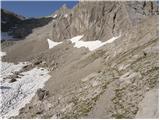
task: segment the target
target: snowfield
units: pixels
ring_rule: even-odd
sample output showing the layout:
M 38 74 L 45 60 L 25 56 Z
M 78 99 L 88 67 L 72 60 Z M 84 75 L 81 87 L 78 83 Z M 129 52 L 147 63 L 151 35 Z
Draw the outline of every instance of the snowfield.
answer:
M 83 35 L 79 35 L 79 36 L 74 37 L 69 40 L 73 43 L 74 43 L 74 47 L 79 48 L 83 47 L 87 48 L 91 51 L 95 50 L 99 48 L 108 43 L 112 43 L 113 42 L 121 36 L 122 35 L 120 35 L 116 37 L 114 37 L 110 39 L 105 42 L 101 42 L 100 40 L 90 41 L 84 41 L 80 40 L 83 38 Z
M 0 71 L 1 69 L 1 75 L 0 82 L 1 82 L 4 80 L 2 79 L 10 75 L 13 75 L 13 72 L 20 71 L 22 68 L 23 67 L 28 64 L 26 63 L 20 63 L 16 65 L 12 64 L 14 63 L 1 62 L 1 66 Z
M 25 106 L 26 104 L 30 102 L 32 98 L 35 94 L 38 88 L 43 88 L 45 83 L 50 77 L 49 73 L 46 69 L 38 68 L 34 68 L 30 70 L 25 72 L 21 72 L 19 77 L 18 78 L 17 77 L 15 82 L 8 82 L 12 79 L 8 76 L 13 75 L 13 73 L 17 71 L 17 72 L 21 70 L 22 68 L 23 67 L 29 64 L 30 63 L 20 63 L 16 65 L 12 63 L 2 62 L 1 63 L 1 68 L 0 87 L 0 93 L 1 91 L 0 98 L 0 111 L 1 115 L 0 116 L 3 118 L 10 118 L 11 116 L 15 116 L 19 114 L 19 110 Z
M 1 66 L 0 71 L 1 69 L 0 80 L 0 93 L 1 91 L 0 98 L 0 107 L 1 117 L 4 118 L 9 118 L 13 116 L 15 116 L 19 114 L 19 110 L 25 106 L 26 104 L 30 102 L 33 97 L 36 93 L 38 88 L 43 88 L 46 81 L 50 78 L 49 71 L 43 68 L 33 68 L 29 70 L 24 71 L 20 71 L 24 68 L 24 66 L 30 65 L 32 63 L 25 62 L 17 64 L 16 65 L 12 63 L 2 62 L 0 59 Z M 74 47 L 78 48 L 85 47 L 89 49 L 91 51 L 95 50 L 104 45 L 108 43 L 112 43 L 113 42 L 121 36 L 114 37 L 105 42 L 101 42 L 100 40 L 90 41 L 85 41 L 81 40 L 83 37 L 83 35 L 80 35 L 69 39 L 74 45 Z M 49 47 L 49 49 L 50 49 L 62 43 L 63 42 L 55 42 L 49 39 L 47 39 Z M 18 72 L 18 77 L 16 77 L 16 80 L 12 81 L 10 81 L 14 79 L 10 76 L 16 75 L 14 74 Z M 1 57 L 6 55 L 6 53 L 4 52 L 0 52 L 0 55 Z
M 112 43 L 113 42 L 121 36 L 121 35 L 114 37 L 110 39 L 105 42 L 99 41 L 101 40 L 89 41 L 84 41 L 80 40 L 83 38 L 83 35 L 79 35 L 74 37 L 70 39 L 69 39 L 74 45 L 74 47 L 79 48 L 83 47 L 87 48 L 91 51 L 95 50 L 99 48 L 108 43 Z M 63 42 L 55 42 L 49 39 L 47 39 L 48 45 L 49 45 L 49 49 L 51 49 L 56 46 L 62 43 Z
M 63 42 L 55 42 L 49 39 L 47 39 L 49 47 L 49 49 L 51 49 L 56 46 L 62 43 Z

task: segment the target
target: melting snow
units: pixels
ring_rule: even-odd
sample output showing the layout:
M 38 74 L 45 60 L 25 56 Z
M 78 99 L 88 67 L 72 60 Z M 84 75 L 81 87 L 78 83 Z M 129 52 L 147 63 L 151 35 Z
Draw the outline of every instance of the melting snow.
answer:
M 78 42 L 83 36 L 84 35 L 81 35 L 74 37 L 69 40 L 73 43 L 74 43 Z
M 8 33 L 6 32 L 1 32 L 1 40 L 8 40 L 13 39 L 13 36 L 8 35 Z
M 101 42 L 100 40 L 90 41 L 83 41 L 80 39 L 84 36 L 83 35 L 79 35 L 79 36 L 74 37 L 71 39 L 69 40 L 76 45 L 73 46 L 77 48 L 85 47 L 89 49 L 91 51 L 92 51 L 99 48 L 108 43 L 112 43 L 113 42 L 120 37 L 120 35 L 116 37 L 114 37 L 110 39 L 105 42 Z
M 6 55 L 6 53 L 1 51 L 0 52 L 0 57 L 2 57 Z
M 62 43 L 63 42 L 55 42 L 49 39 L 47 39 L 49 47 L 49 49 L 50 49 Z
M 13 75 L 14 72 L 19 71 L 26 65 L 30 64 L 26 62 L 24 63 L 20 63 L 16 65 L 12 63 L 2 62 L 1 61 L 1 66 L 0 71 L 1 69 L 0 82 L 0 93 L 1 91 L 0 98 L 0 108 L 1 117 L 4 118 L 8 118 L 12 116 L 15 116 L 19 114 L 19 110 L 24 107 L 27 104 L 27 102 L 28 104 L 35 94 L 38 88 L 40 88 L 44 87 L 45 82 L 50 78 L 50 75 L 48 75 L 48 71 L 45 69 L 42 70 L 41 68 L 34 68 L 29 71 L 25 72 L 21 72 L 19 78 L 16 78 L 17 81 L 10 83 L 8 82 L 12 79 L 8 77 L 10 76 L 8 75 Z

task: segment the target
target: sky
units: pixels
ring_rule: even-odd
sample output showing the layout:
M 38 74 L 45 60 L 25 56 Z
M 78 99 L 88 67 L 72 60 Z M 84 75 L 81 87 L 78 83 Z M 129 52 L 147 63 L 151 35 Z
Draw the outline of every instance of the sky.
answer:
M 1 7 L 8 10 L 18 14 L 21 15 L 25 16 L 26 17 L 38 17 L 51 15 L 54 11 L 58 10 L 64 3 L 65 5 L 66 3 L 67 7 L 72 8 L 79 2 L 77 1 L 1 1 Z

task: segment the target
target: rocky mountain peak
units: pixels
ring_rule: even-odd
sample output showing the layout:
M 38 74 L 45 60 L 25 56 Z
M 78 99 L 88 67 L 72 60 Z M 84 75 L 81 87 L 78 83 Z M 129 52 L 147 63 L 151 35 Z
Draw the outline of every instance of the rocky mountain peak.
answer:
M 61 9 L 59 9 L 52 14 L 53 18 L 59 18 L 60 19 L 61 18 L 68 17 L 68 15 L 71 11 L 71 9 L 66 6 L 68 5 L 65 4 L 63 5 L 61 5 L 63 6 L 59 8 Z
M 80 1 L 80 2 L 77 6 L 72 9 L 68 18 L 61 17 L 56 21 L 53 22 L 53 38 L 57 41 L 61 41 L 67 38 L 69 38 L 77 34 L 84 34 L 85 36 L 85 40 L 101 39 L 103 42 L 104 40 L 117 35 L 121 33 L 127 32 L 129 28 L 143 21 L 147 16 L 151 16 L 158 15 L 158 8 L 157 3 L 153 1 L 151 2 L 113 2 L 109 1 L 103 2 L 92 2 Z M 68 10 L 65 10 L 62 14 L 68 13 Z M 60 12 L 64 9 L 61 10 L 60 8 L 59 12 Z M 61 33 L 63 34 L 58 34 Z

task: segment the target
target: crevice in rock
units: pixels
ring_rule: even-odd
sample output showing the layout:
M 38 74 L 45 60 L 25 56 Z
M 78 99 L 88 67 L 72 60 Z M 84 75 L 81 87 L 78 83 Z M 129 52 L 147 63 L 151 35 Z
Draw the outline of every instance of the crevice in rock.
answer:
M 151 13 L 153 13 L 153 8 L 154 10 L 153 3 L 153 2 L 151 2 Z
M 145 8 L 146 4 L 146 2 L 144 2 L 143 5 L 143 10 Z
M 115 7 L 115 3 L 111 9 L 110 9 L 108 13 L 112 12 Z
M 113 22 L 112 33 L 114 35 L 115 28 L 115 24 L 117 23 L 115 23 L 117 15 L 118 9 L 114 14 L 113 18 Z

